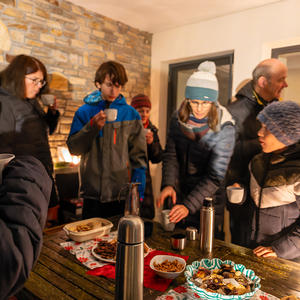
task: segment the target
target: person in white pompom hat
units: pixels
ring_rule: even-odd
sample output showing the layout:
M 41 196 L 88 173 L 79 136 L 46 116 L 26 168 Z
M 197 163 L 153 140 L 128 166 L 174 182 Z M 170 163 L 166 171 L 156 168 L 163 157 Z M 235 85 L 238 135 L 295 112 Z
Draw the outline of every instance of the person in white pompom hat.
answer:
M 169 130 L 163 160 L 162 189 L 161 193 L 157 199 L 157 206 L 172 207 L 169 217 L 171 222 L 179 223 L 181 227 L 192 226 L 199 227 L 200 217 L 199 213 L 205 197 L 214 197 L 216 212 L 216 237 L 222 237 L 221 229 L 222 227 L 225 201 L 220 202 L 217 192 L 222 183 L 233 151 L 235 139 L 235 131 L 234 122 L 227 110 L 218 103 L 218 82 L 215 75 L 217 66 L 209 60 L 199 64 L 198 71 L 192 74 L 187 81 L 184 100 L 179 110 L 174 113 L 170 122 Z M 172 201 L 165 201 L 169 196 Z

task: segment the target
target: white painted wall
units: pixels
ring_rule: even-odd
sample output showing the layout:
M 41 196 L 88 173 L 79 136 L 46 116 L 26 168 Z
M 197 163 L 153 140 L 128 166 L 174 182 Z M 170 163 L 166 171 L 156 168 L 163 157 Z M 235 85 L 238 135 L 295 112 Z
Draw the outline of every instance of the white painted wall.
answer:
M 168 67 L 170 63 L 186 61 L 204 57 L 213 56 L 234 50 L 233 88 L 233 94 L 235 94 L 237 88 L 242 81 L 251 78 L 251 74 L 254 67 L 263 59 L 271 57 L 271 48 L 295 45 L 300 43 L 300 0 L 286 0 L 280 2 L 203 22 L 159 33 L 153 35 L 152 46 L 151 79 L 151 99 L 152 103 L 151 118 L 152 122 L 159 128 L 159 136 L 164 148 L 166 133 L 167 86 L 168 80 Z M 154 181 L 154 192 L 155 196 L 159 193 L 161 178 L 161 170 L 160 165 L 157 167 L 151 166 L 151 171 Z

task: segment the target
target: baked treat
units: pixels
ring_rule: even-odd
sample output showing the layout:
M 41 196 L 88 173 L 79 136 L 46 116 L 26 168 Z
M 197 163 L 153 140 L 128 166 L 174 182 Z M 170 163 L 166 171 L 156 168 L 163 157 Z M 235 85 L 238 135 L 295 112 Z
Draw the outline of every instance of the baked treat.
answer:
M 202 267 L 199 268 L 196 273 L 193 274 L 193 278 L 192 280 L 196 286 L 204 289 L 209 292 L 222 294 L 223 295 L 242 295 L 251 292 L 254 285 L 255 284 L 240 271 L 235 271 L 232 265 L 222 264 L 220 269 L 216 269 L 212 271 Z M 298 300 L 296 299 L 284 299 L 287 300 Z

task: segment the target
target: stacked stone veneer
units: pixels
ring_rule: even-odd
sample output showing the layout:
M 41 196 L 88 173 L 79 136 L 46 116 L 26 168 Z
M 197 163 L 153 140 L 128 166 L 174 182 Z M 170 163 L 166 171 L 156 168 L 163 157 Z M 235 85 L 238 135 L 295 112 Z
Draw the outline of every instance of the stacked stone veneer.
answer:
M 44 63 L 49 74 L 49 91 L 58 97 L 61 116 L 60 121 L 55 134 L 48 136 L 53 160 L 57 161 L 57 146 L 65 146 L 74 114 L 83 103 L 83 98 L 95 88 L 93 81 L 95 72 L 101 63 L 108 60 L 114 60 L 123 64 L 127 72 L 129 82 L 124 86 L 122 93 L 129 104 L 134 94 L 141 93 L 149 94 L 150 86 L 151 34 L 131 27 L 119 22 L 72 4 L 66 1 L 52 0 L 47 1 L 41 0 L 0 0 L 0 70 L 4 68 L 16 55 L 23 54 L 34 56 Z

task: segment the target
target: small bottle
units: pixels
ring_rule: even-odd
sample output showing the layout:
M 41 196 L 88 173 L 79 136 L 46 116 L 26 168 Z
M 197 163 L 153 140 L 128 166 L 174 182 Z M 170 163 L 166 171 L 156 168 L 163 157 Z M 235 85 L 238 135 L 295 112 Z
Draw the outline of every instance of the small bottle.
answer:
M 200 212 L 200 228 L 199 232 L 200 246 L 200 250 L 205 253 L 208 252 L 212 252 L 214 244 L 214 237 L 215 211 L 212 198 L 205 198 L 203 205 Z

